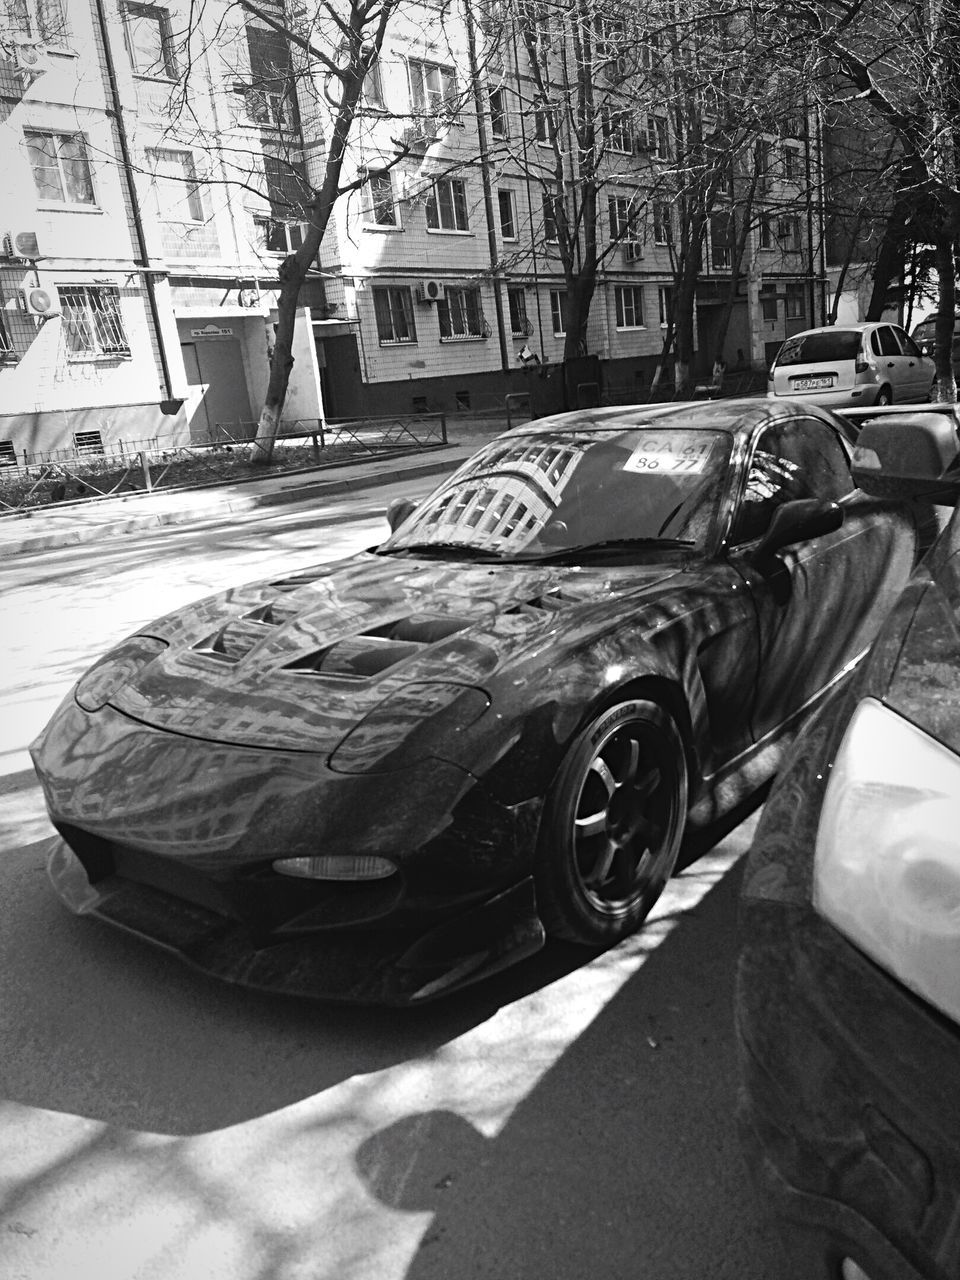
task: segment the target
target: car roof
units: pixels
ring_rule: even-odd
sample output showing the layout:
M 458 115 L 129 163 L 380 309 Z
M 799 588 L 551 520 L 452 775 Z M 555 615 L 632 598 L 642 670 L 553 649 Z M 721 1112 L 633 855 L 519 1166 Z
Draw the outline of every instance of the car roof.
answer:
M 896 321 L 885 321 L 867 322 L 817 327 L 798 332 L 788 337 L 793 338 L 804 337 L 809 335 L 822 333 L 831 334 L 841 332 L 857 332 L 862 333 L 883 326 L 890 325 L 894 327 L 900 327 Z
M 681 427 L 685 429 L 724 430 L 733 433 L 748 433 L 759 425 L 795 415 L 818 418 L 850 437 L 850 425 L 817 406 L 784 398 L 775 400 L 751 398 L 733 398 L 714 401 L 690 401 L 589 408 L 556 414 L 523 423 L 506 432 L 505 436 L 555 433 L 560 430 L 588 431 L 592 429 L 630 428 L 656 425 Z

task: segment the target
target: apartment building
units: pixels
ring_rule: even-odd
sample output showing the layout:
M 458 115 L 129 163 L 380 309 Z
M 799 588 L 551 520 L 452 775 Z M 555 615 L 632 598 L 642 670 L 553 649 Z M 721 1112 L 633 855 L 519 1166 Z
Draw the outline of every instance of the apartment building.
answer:
M 281 33 L 301 20 L 278 0 L 262 0 L 259 17 L 228 3 L 191 9 L 181 0 L 0 0 L 8 32 L 0 41 L 0 154 L 11 178 L 0 199 L 0 460 L 60 450 L 250 435 L 266 390 L 281 263 L 302 239 L 309 187 L 321 181 L 335 100 L 329 72 Z M 319 255 L 300 294 L 285 421 L 492 407 L 509 391 L 547 390 L 546 404 L 559 407 L 569 301 L 559 235 L 580 218 L 581 156 L 556 104 L 575 89 L 570 32 L 557 8 L 532 47 L 519 5 L 422 2 L 397 9 L 364 92 L 342 175 L 348 189 L 335 206 Z M 596 274 L 584 347 L 607 390 L 621 400 L 648 391 L 671 316 L 680 210 L 662 177 L 674 159 L 671 119 L 656 99 L 656 44 L 627 66 L 618 59 L 615 23 L 601 49 Z M 767 138 L 764 181 L 722 347 L 715 335 L 730 289 L 736 222 L 720 201 L 710 226 L 695 305 L 699 373 L 721 358 L 729 368 L 760 366 L 783 337 L 816 319 L 816 218 L 797 212 L 796 197 L 818 159 L 803 121 L 792 136 Z

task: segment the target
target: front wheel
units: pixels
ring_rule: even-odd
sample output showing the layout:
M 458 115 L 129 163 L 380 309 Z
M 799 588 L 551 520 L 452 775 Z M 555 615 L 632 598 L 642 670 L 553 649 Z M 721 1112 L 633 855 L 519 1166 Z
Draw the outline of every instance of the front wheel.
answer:
M 643 699 L 622 700 L 598 713 L 573 741 L 547 797 L 534 872 L 541 917 L 548 934 L 586 945 L 607 947 L 633 931 L 648 914 L 673 870 L 683 834 L 687 807 L 688 779 L 683 743 L 675 721 L 659 703 Z

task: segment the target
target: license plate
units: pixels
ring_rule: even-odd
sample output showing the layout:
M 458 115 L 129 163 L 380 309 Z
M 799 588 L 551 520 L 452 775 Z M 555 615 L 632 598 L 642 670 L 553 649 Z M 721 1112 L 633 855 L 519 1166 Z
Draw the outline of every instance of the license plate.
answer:
M 831 376 L 799 378 L 793 380 L 792 384 L 794 389 L 798 391 L 802 391 L 829 388 L 833 386 L 835 379 Z

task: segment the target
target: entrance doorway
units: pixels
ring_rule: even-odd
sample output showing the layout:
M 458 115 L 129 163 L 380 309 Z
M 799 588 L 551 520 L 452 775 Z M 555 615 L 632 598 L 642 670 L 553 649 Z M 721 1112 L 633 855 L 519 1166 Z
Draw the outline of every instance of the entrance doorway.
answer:
M 240 344 L 233 339 L 210 339 L 181 344 L 189 388 L 186 410 L 192 437 L 217 438 L 220 425 L 232 438 L 249 438 L 253 432 L 252 416 Z

